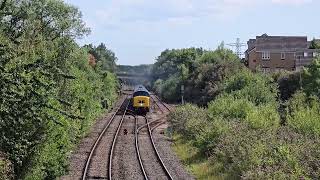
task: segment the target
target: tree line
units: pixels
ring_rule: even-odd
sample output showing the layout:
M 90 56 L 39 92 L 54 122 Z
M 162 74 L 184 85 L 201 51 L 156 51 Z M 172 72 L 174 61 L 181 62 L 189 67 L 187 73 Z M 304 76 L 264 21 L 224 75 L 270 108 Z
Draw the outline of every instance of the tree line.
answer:
M 116 77 L 113 73 L 115 69 L 116 58 L 114 53 L 106 48 L 104 44 L 98 46 L 88 45 L 81 47 L 76 43 L 76 39 L 81 38 L 90 32 L 83 22 L 81 12 L 76 8 L 60 0 L 0 0 L 0 135 L 0 179 L 53 179 L 64 174 L 68 165 L 67 158 L 74 146 L 85 133 L 95 120 L 106 108 L 110 107 L 117 97 L 118 83 Z
M 153 69 L 155 74 L 153 84 L 154 89 L 163 99 L 173 102 L 180 102 L 180 85 L 185 85 L 185 98 L 189 104 L 177 107 L 175 111 L 171 113 L 170 118 L 171 125 L 177 141 L 187 144 L 194 152 L 185 152 L 185 154 L 196 154 L 185 161 L 195 174 L 200 173 L 189 164 L 192 159 L 197 159 L 196 161 L 204 162 L 209 170 L 198 177 L 229 179 L 320 179 L 320 165 L 320 113 L 319 91 L 320 83 L 320 57 L 317 58 L 301 72 L 283 72 L 264 74 L 258 68 L 255 72 L 247 69 L 233 53 L 222 45 L 213 51 L 196 48 L 165 50 L 157 59 Z

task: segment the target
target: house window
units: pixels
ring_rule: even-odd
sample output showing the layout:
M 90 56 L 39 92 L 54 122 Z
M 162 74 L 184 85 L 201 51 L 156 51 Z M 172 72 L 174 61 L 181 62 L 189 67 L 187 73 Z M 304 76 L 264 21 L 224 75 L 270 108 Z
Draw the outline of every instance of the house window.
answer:
M 268 67 L 263 67 L 262 69 L 263 73 L 269 73 L 270 72 L 270 68 Z
M 262 52 L 262 59 L 265 60 L 269 60 L 270 58 L 270 52 L 269 52 L 265 51 L 267 52 Z
M 285 68 L 283 67 L 276 67 L 275 72 L 280 72 L 285 70 Z
M 285 60 L 285 55 L 286 55 L 283 51 L 281 54 L 281 60 Z
M 308 57 L 308 52 L 304 52 L 304 57 Z

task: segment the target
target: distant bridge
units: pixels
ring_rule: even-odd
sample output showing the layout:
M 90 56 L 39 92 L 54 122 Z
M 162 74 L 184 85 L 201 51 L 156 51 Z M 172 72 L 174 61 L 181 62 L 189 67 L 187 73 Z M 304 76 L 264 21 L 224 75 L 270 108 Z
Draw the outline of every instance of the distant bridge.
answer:
M 150 75 L 141 74 L 137 74 L 122 72 L 117 72 L 116 75 L 120 78 L 130 78 L 128 79 L 135 78 L 133 79 L 139 78 L 143 78 L 150 77 Z
M 149 75 L 141 74 L 137 74 L 122 72 L 117 72 L 116 74 L 117 76 L 120 80 L 122 82 L 125 84 L 131 85 L 142 84 L 148 84 L 151 80 L 151 76 Z

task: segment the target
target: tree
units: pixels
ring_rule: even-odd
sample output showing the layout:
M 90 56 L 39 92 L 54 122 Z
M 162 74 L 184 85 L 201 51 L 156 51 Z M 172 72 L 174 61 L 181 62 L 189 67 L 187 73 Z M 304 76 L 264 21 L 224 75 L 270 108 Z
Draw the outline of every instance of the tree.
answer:
M 116 57 L 114 52 L 108 49 L 104 43 L 102 43 L 96 47 L 91 44 L 83 46 L 87 49 L 88 49 L 88 52 L 94 56 L 97 61 L 98 65 L 99 66 L 100 66 L 103 71 L 108 71 L 115 72 L 116 68 L 116 65 L 117 57 Z
M 59 0 L 2 0 L 0 4 L 0 137 L 0 151 L 5 153 L 13 164 L 16 178 L 21 179 L 28 175 L 36 179 L 53 179 L 62 173 L 65 167 L 67 154 L 71 146 L 86 128 L 101 109 L 100 99 L 104 96 L 102 88 L 103 84 L 102 77 L 89 66 L 87 53 L 76 44 L 75 39 L 85 35 L 90 31 L 85 27 L 78 9 Z M 111 81 L 115 84 L 115 79 L 110 76 Z
M 314 38 L 311 42 L 310 47 L 308 48 L 313 49 L 320 49 L 319 39 L 318 41 Z
M 304 90 L 307 94 L 308 96 L 313 95 L 314 95 L 320 98 L 320 60 L 319 58 L 314 60 L 313 60 L 311 64 L 306 68 L 304 70 L 302 74 L 302 85 Z

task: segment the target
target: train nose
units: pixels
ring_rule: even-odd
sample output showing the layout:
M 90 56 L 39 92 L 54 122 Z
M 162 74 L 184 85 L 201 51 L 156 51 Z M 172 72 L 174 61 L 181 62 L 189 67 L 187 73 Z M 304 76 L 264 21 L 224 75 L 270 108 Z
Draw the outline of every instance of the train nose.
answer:
M 145 104 L 144 100 L 141 100 L 138 102 L 141 107 L 144 106 L 144 102 Z

